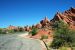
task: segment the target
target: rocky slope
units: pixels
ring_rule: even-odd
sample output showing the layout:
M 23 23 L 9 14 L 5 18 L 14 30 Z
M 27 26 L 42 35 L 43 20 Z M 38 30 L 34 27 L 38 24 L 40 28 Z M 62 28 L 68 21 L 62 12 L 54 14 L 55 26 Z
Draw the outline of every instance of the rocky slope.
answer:
M 75 27 L 75 8 L 73 8 L 71 7 L 70 9 L 63 12 L 64 13 L 57 12 L 52 20 L 49 20 L 47 17 L 47 16 L 37 24 L 35 25 L 30 26 L 32 27 L 27 26 L 22 29 L 25 29 L 27 31 L 28 29 L 28 31 L 32 29 L 33 27 L 41 29 L 39 28 L 50 28 L 52 23 L 54 23 L 56 21 L 62 20 L 66 23 L 70 25 L 70 27 L 74 29 Z M 9 26 L 8 29 L 14 29 L 18 27 L 13 26 Z
M 39 38 L 43 35 L 47 35 L 49 39 L 52 38 L 52 32 L 53 34 L 52 25 L 55 21 L 60 21 L 61 20 L 68 24 L 70 28 L 71 29 L 75 30 L 75 8 L 73 8 L 71 7 L 70 9 L 63 12 L 64 13 L 57 12 L 52 20 L 49 20 L 47 17 L 47 16 L 42 20 L 41 20 L 39 24 L 34 25 L 34 27 L 39 28 L 40 29 L 36 35 L 32 37 L 35 38 Z
M 69 24 L 70 28 L 73 29 L 75 28 L 75 8 L 73 8 L 71 7 L 70 9 L 63 12 L 64 13 L 57 12 L 54 17 L 54 18 L 50 21 L 53 22 L 61 20 L 68 24 Z
M 34 36 L 38 38 L 40 37 L 38 36 L 44 35 L 48 35 L 52 33 L 52 26 L 51 25 L 56 21 L 57 21 L 61 20 L 68 24 L 71 29 L 75 30 L 75 8 L 73 8 L 71 7 L 70 9 L 63 12 L 64 13 L 57 12 L 52 20 L 49 20 L 47 17 L 47 16 L 37 24 L 35 25 L 30 26 L 32 27 L 27 26 L 23 28 L 23 30 L 28 31 L 30 31 L 34 28 L 38 28 L 39 30 L 37 35 Z M 17 27 L 12 26 L 14 27 L 11 26 L 7 28 L 11 29 L 15 29 Z
M 57 12 L 52 20 L 49 20 L 47 17 L 47 16 L 42 20 L 41 20 L 39 24 L 36 24 L 36 27 L 39 28 L 48 28 L 49 27 L 50 29 L 51 24 L 55 22 L 56 21 L 62 20 L 63 21 L 68 24 L 69 24 L 70 28 L 74 29 L 75 27 L 75 8 L 73 8 L 71 7 L 70 9 L 63 12 L 64 13 Z

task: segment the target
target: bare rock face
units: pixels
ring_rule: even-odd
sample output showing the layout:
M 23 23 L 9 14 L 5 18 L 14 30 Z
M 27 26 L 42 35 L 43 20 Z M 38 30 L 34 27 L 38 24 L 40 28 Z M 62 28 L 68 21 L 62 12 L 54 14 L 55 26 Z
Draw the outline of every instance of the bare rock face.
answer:
M 49 27 L 50 26 L 50 22 L 47 17 L 46 15 L 45 19 L 40 21 L 40 22 L 43 28 L 44 27 Z
M 39 29 L 41 30 L 38 30 L 37 34 L 31 37 L 34 38 L 39 39 L 44 35 L 48 36 L 48 38 L 51 38 L 52 36 L 52 32 L 49 30 Z
M 62 13 L 58 12 L 56 13 L 54 17 L 51 21 L 52 22 L 58 21 L 61 20 L 70 25 L 71 28 L 75 28 L 75 8 L 73 8 L 71 7 L 70 9 Z
M 7 29 L 9 30 L 16 29 L 17 29 L 17 27 L 10 25 L 10 27 L 9 25 Z
M 41 28 L 42 26 L 40 23 L 38 25 L 37 23 L 35 27 L 37 28 Z
M 33 29 L 31 28 L 48 28 L 46 29 L 50 28 L 49 29 L 51 28 L 51 24 L 55 22 L 56 21 L 62 20 L 63 21 L 68 24 L 69 24 L 70 28 L 75 29 L 75 8 L 73 8 L 71 7 L 70 9 L 63 12 L 64 13 L 57 12 L 52 20 L 49 20 L 47 17 L 47 16 L 42 20 L 41 20 L 39 24 L 33 25 L 32 26 L 32 27 L 27 26 L 27 27 L 24 28 L 24 30 L 29 31 Z M 10 29 L 16 29 L 16 27 L 15 26 L 11 26 L 11 25 L 7 28 Z
M 24 30 L 30 32 L 32 28 L 33 27 L 27 26 L 26 27 L 25 25 Z

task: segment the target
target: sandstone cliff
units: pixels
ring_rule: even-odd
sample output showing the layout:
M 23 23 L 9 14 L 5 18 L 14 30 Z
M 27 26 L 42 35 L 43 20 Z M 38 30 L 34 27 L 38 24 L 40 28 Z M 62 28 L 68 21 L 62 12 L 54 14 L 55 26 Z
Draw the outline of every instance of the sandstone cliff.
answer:
M 57 12 L 54 17 L 51 21 L 52 22 L 58 21 L 61 20 L 68 24 L 69 24 L 70 28 L 74 29 L 75 27 L 75 8 L 73 8 L 71 7 L 70 9 L 63 12 L 64 13 Z

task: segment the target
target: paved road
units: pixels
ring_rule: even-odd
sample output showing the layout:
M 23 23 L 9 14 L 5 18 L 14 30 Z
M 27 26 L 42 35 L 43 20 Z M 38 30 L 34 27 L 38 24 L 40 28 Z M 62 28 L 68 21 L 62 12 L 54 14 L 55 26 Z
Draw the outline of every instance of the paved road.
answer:
M 11 34 L 9 35 L 0 35 L 0 50 L 42 50 L 41 45 L 40 47 L 40 42 L 36 40 L 28 39 L 27 39 L 17 36 L 21 34 Z

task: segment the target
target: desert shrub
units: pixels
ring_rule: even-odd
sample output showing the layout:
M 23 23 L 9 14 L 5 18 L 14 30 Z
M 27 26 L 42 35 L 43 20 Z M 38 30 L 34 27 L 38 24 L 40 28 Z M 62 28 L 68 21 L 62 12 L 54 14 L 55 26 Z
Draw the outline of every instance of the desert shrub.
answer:
M 42 35 L 41 38 L 41 40 L 46 39 L 48 39 L 48 36 L 46 35 Z
M 20 32 L 16 29 L 12 30 L 15 32 Z
M 6 30 L 3 29 L 2 32 L 2 34 L 7 34 Z
M 65 46 L 72 47 L 72 43 L 74 43 L 75 41 L 75 31 L 69 29 L 67 24 L 63 23 L 62 21 L 58 21 L 58 23 L 57 21 L 55 25 L 54 23 L 54 27 L 53 25 L 55 32 L 54 33 L 54 37 L 53 41 L 51 45 L 52 48 L 58 48 L 62 46 Z
M 2 33 L 2 29 L 0 29 L 0 35 Z
M 8 33 L 14 33 L 14 32 L 13 28 L 12 30 L 8 30 Z
M 57 49 L 62 46 L 62 45 L 64 41 L 61 39 L 55 38 L 52 43 L 51 46 L 52 48 Z
M 42 42 L 43 42 L 47 49 L 48 50 L 49 50 L 49 48 L 46 43 L 47 42 L 43 41 L 43 39 L 48 39 L 48 36 L 46 35 L 42 35 L 40 40 L 42 40 Z
M 0 30 L 0 34 L 6 34 L 6 30 L 5 30 L 1 28 Z
M 23 28 L 19 28 L 19 32 L 23 32 L 24 31 Z
M 60 48 L 58 49 L 60 50 L 67 50 L 68 47 L 62 47 Z
M 31 32 L 28 34 L 31 34 L 33 36 L 37 34 L 38 30 L 37 28 L 33 28 Z
M 59 21 L 55 21 L 53 25 L 52 24 L 52 28 L 55 30 L 60 29 L 65 29 L 69 27 L 69 25 L 65 23 L 61 20 Z

